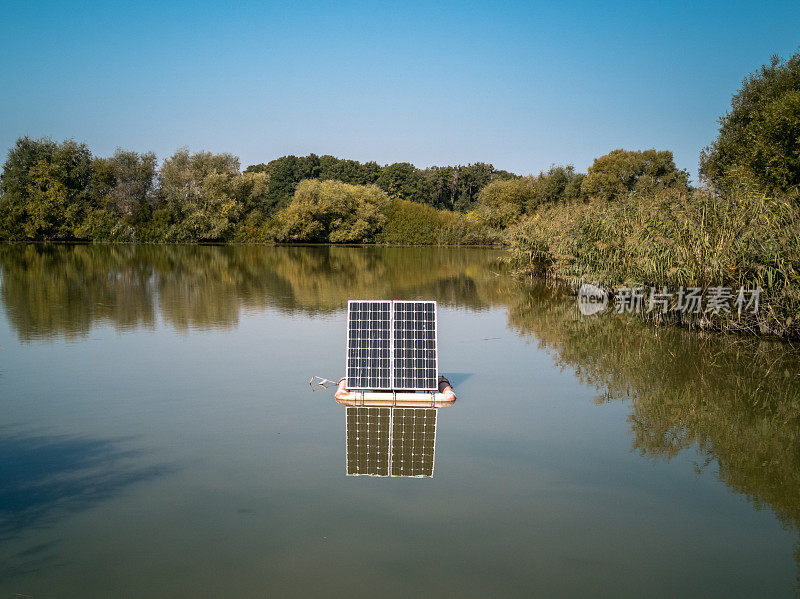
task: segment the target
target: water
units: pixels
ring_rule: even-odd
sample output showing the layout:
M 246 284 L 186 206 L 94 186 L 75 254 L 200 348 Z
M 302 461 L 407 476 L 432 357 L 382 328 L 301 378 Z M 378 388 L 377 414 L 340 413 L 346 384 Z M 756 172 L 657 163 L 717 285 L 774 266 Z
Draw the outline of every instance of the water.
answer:
M 800 358 L 788 346 L 770 342 L 649 328 L 615 315 L 580 317 L 574 300 L 547 286 L 514 281 L 495 260 L 502 252 L 486 249 L 269 247 L 2 246 L 0 344 L 0 597 L 146 597 L 381 596 L 710 597 L 795 596 L 800 565 Z M 438 412 L 433 478 L 346 476 L 345 408 L 335 403 L 331 390 L 311 392 L 307 381 L 313 374 L 337 379 L 344 370 L 345 306 L 348 298 L 433 299 L 438 301 L 441 370 L 453 381 L 459 400 Z

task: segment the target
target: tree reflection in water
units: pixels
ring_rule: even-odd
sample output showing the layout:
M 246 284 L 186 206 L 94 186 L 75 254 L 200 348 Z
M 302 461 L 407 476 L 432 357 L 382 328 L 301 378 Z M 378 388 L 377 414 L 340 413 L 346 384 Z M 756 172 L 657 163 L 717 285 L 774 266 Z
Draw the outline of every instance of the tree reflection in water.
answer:
M 0 246 L 0 266 L 3 276 L 2 301 L 12 328 L 22 341 L 62 337 L 73 338 L 88 334 L 94 325 L 110 324 L 119 330 L 156 326 L 158 317 L 179 330 L 236 327 L 241 310 L 272 308 L 289 312 L 324 313 L 342 309 L 354 294 L 364 297 L 405 297 L 410 294 L 439 297 L 440 303 L 480 309 L 495 304 L 499 280 L 494 272 L 499 251 L 486 249 L 467 251 L 449 248 L 208 246 L 46 245 L 9 246 Z
M 699 472 L 716 463 L 718 477 L 730 490 L 746 495 L 756 509 L 770 508 L 787 528 L 800 531 L 800 352 L 782 342 L 688 331 L 676 328 L 654 328 L 633 318 L 610 314 L 597 317 L 582 317 L 572 301 L 565 300 L 560 290 L 533 282 L 520 288 L 513 302 L 509 303 L 509 322 L 520 334 L 535 337 L 540 345 L 550 351 L 557 364 L 571 368 L 581 380 L 597 388 L 599 404 L 616 401 L 629 401 L 633 449 L 654 459 L 670 459 L 691 446 L 704 458 L 696 468 Z M 800 564 L 800 549 L 795 556 Z

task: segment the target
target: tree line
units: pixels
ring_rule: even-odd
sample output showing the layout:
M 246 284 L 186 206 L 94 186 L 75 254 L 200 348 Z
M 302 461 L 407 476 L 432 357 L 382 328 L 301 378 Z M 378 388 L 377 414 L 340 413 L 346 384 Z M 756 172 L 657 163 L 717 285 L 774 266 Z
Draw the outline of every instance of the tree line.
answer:
M 286 156 L 241 170 L 239 159 L 231 154 L 179 150 L 159 164 L 154 152 L 140 153 L 119 149 L 110 157 L 94 157 L 86 145 L 69 139 L 63 142 L 22 137 L 8 153 L 0 181 L 0 238 L 8 240 L 85 240 L 163 242 L 212 241 L 374 241 L 374 227 L 386 220 L 358 212 L 370 205 L 381 210 L 390 199 L 422 205 L 437 211 L 464 213 L 475 207 L 480 191 L 493 181 L 517 177 L 486 163 L 419 169 L 406 162 L 381 166 L 374 162 L 363 163 L 326 156 Z M 328 209 L 356 210 L 368 224 L 346 234 L 340 231 L 329 238 L 319 238 L 318 229 L 328 229 Z M 322 197 L 332 205 L 318 207 L 311 217 L 323 218 L 311 227 L 289 222 L 295 215 L 310 216 L 302 208 L 311 188 L 300 184 L 308 180 L 320 182 L 335 181 L 340 185 L 321 185 Z M 352 198 L 370 198 L 366 203 Z
M 286 156 L 241 170 L 237 156 L 178 150 L 159 165 L 155 154 L 118 150 L 110 157 L 95 157 L 84 143 L 23 137 L 9 151 L 0 180 L 0 239 L 11 240 L 47 240 L 145 242 L 288 242 L 456 244 L 501 242 L 503 230 L 543 204 L 584 199 L 595 196 L 611 199 L 643 187 L 688 186 L 688 175 L 675 167 L 671 152 L 651 150 L 636 152 L 616 150 L 596 161 L 587 174 L 576 172 L 573 166 L 554 166 L 536 176 L 522 177 L 485 163 L 420 169 L 407 162 L 383 166 L 313 154 L 304 157 Z

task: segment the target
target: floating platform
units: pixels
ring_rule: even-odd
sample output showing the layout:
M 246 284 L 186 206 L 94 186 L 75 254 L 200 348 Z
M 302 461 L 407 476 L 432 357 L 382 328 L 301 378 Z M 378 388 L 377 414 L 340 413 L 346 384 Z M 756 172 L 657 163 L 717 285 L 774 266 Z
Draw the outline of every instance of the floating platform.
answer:
M 456 395 L 447 377 L 440 376 L 438 380 L 438 392 L 391 391 L 347 390 L 346 385 L 346 379 L 342 378 L 339 382 L 335 396 L 336 401 L 342 405 L 351 406 L 378 407 L 404 407 L 435 408 L 451 406 L 456 402 Z

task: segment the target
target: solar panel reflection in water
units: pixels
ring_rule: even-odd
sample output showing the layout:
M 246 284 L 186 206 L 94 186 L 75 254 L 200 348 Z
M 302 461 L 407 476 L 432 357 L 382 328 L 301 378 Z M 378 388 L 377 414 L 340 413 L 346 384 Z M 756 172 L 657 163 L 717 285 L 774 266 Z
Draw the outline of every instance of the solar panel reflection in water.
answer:
M 346 407 L 346 449 L 347 475 L 362 475 L 389 476 L 390 450 L 390 436 L 391 408 Z
M 433 476 L 437 414 L 437 409 L 401 408 L 394 408 L 392 418 L 391 469 L 391 476 L 429 477 Z
M 390 301 L 352 301 L 348 301 L 346 376 L 346 385 L 348 389 L 360 389 L 387 390 L 392 389 L 391 335 L 391 325 L 392 305 Z
M 436 313 L 436 301 L 393 301 L 393 341 L 394 389 L 433 391 L 438 389 L 438 359 Z
M 360 475 L 406 477 L 432 477 L 434 468 L 437 410 L 433 408 L 346 407 L 346 475 Z

